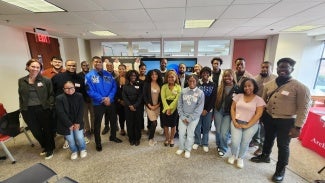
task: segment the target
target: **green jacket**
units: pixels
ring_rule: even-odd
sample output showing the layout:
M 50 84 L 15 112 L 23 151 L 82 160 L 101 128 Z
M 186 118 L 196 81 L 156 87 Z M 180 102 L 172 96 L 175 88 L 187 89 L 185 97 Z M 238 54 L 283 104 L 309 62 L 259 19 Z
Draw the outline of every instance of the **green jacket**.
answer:
M 52 107 L 54 103 L 54 97 L 52 84 L 50 79 L 48 79 L 40 75 L 39 74 L 36 78 L 34 85 L 42 105 L 43 109 L 47 109 L 52 108 Z M 26 75 L 28 76 L 23 77 L 18 80 L 18 86 L 19 100 L 20 110 L 27 110 L 28 108 L 29 88 L 28 77 L 30 76 Z

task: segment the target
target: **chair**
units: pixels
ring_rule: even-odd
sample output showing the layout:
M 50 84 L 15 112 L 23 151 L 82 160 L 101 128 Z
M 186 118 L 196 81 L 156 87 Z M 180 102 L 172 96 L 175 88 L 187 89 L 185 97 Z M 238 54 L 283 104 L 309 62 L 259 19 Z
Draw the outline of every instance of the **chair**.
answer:
M 26 169 L 7 179 L 2 182 L 5 183 L 19 183 L 23 182 L 30 183 L 41 183 L 45 182 L 54 176 L 57 176 L 56 172 L 53 171 L 53 170 L 41 163 L 38 163 Z
M 66 176 L 61 178 L 56 182 L 54 183 L 78 183 L 78 182 L 74 180 L 69 177 Z
M 5 143 L 9 141 L 14 138 L 14 137 L 7 135 L 1 134 L 0 132 L 0 145 L 1 147 L 12 162 L 13 165 L 16 161 L 6 146 Z M 4 117 L 2 116 L 7 115 L 10 123 L 10 120 L 18 120 L 19 122 L 19 117 L 20 113 L 16 111 L 11 113 L 6 113 L 6 111 L 3 106 L 4 105 L 0 103 L 0 117 Z M 20 127 L 20 133 L 23 132 L 26 136 L 31 146 L 34 147 L 34 145 L 32 141 L 25 128 L 26 127 L 22 127 L 21 129 Z

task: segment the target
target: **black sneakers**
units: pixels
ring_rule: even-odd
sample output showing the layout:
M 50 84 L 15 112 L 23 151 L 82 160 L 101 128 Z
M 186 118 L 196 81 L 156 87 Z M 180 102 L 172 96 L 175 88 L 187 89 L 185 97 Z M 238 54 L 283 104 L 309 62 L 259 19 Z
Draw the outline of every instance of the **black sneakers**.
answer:
M 261 163 L 262 162 L 266 163 L 270 163 L 270 159 L 269 155 L 261 154 L 261 155 L 254 157 L 251 158 L 251 161 L 257 163 Z
M 283 170 L 277 171 L 276 171 L 274 175 L 272 177 L 272 181 L 278 183 L 282 182 L 284 178 L 285 170 L 285 168 L 281 169 Z
M 107 125 L 105 125 L 104 129 L 102 131 L 102 135 L 104 135 L 108 133 L 110 129 L 111 128 Z

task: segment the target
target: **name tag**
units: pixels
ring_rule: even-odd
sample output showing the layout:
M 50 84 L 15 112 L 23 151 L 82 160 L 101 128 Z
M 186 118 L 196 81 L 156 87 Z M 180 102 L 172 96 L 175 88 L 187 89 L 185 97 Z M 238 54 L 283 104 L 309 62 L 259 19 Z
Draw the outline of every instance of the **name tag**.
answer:
M 289 92 L 287 91 L 282 91 L 281 94 L 287 96 L 289 95 Z
M 158 91 L 155 89 L 152 90 L 153 93 L 157 93 Z
M 75 83 L 75 87 L 80 87 L 80 84 L 79 83 Z
M 39 87 L 42 87 L 44 85 L 42 84 L 44 83 L 41 82 L 37 83 L 38 88 Z

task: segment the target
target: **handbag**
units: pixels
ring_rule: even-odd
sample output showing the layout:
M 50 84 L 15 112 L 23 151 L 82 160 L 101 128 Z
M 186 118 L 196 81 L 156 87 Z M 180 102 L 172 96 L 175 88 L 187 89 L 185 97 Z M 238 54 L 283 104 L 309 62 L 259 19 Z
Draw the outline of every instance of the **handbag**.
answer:
M 19 121 L 20 111 L 18 110 L 13 112 L 7 113 L 2 117 L 1 116 L 0 123 L 0 133 L 4 135 L 7 135 L 13 137 L 17 136 L 20 132 L 20 119 Z

